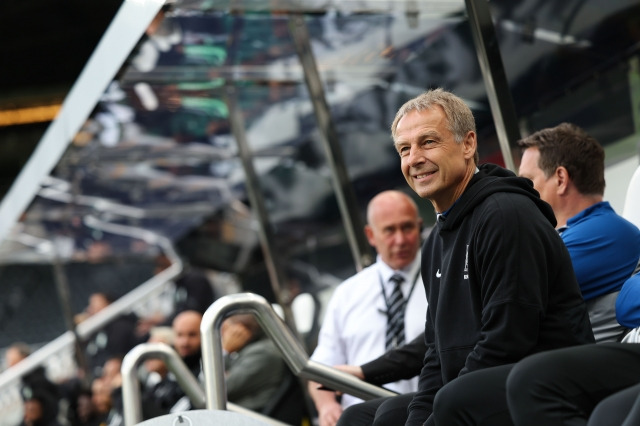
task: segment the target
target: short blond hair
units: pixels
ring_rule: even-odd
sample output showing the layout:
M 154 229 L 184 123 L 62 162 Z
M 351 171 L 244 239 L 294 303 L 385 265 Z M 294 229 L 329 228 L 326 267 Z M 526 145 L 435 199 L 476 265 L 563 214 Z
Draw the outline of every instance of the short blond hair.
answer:
M 394 143 L 396 140 L 398 123 L 404 116 L 413 111 L 422 111 L 439 106 L 443 111 L 447 120 L 449 130 L 453 135 L 456 142 L 461 143 L 470 131 L 476 133 L 476 126 L 474 117 L 472 111 L 462 99 L 450 92 L 446 91 L 441 88 L 437 88 L 428 91 L 408 101 L 402 105 L 396 114 L 391 126 L 391 133 Z M 479 155 L 476 148 L 474 159 L 476 165 L 479 161 Z

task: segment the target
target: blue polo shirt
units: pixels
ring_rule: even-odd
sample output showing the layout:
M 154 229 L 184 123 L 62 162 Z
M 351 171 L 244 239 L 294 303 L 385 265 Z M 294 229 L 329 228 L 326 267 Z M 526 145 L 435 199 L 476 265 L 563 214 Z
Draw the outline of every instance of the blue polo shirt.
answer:
M 625 282 L 616 300 L 616 316 L 619 323 L 628 328 L 635 328 L 640 326 L 640 272 L 638 272 Z
M 567 226 L 559 231 L 562 238 L 569 251 L 576 276 L 584 298 L 586 300 L 620 290 L 624 282 L 631 276 L 640 257 L 640 230 L 633 224 L 617 214 L 612 208 L 608 202 L 600 202 L 582 211 L 567 221 Z

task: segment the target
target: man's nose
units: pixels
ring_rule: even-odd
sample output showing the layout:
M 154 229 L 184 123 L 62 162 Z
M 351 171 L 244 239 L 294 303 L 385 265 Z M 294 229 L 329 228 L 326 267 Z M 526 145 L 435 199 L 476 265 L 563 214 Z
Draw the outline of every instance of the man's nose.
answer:
M 410 149 L 407 161 L 410 167 L 411 166 L 415 166 L 415 165 L 423 163 L 425 161 L 424 152 L 416 146 L 412 145 Z
M 403 231 L 399 229 L 400 230 L 398 230 L 394 232 L 392 237 L 394 244 L 399 245 L 403 244 L 405 240 L 405 235 Z

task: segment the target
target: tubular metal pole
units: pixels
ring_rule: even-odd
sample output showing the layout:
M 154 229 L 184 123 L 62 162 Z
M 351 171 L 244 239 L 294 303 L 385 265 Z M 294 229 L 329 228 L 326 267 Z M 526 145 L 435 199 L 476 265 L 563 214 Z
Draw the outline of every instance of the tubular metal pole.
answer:
M 243 167 L 248 195 L 252 209 L 259 223 L 259 237 L 271 284 L 277 301 L 283 310 L 285 319 L 291 330 L 297 330 L 289 303 L 285 303 L 282 297 L 281 284 L 285 279 L 285 275 L 282 270 L 281 263 L 277 257 L 277 252 L 274 248 L 272 243 L 275 239 L 269 221 L 267 210 L 261 192 L 258 177 L 253 164 L 251 153 L 246 137 L 243 116 L 237 105 L 237 96 L 235 87 L 230 84 L 227 88 L 227 103 L 229 111 L 229 117 L 233 134 L 238 146 L 239 152 Z
M 290 15 L 289 28 L 304 74 L 305 80 L 313 107 L 327 158 L 333 177 L 333 184 L 345 229 L 355 263 L 358 271 L 372 263 L 374 258 L 370 247 L 363 231 L 364 225 L 353 189 L 346 168 L 339 141 L 331 118 L 322 83 L 311 48 L 308 31 L 303 15 L 295 13 Z
M 474 42 L 490 105 L 499 142 L 506 167 L 512 171 L 517 172 L 510 147 L 520 138 L 520 132 L 518 127 L 517 116 L 513 103 L 502 59 L 496 34 L 487 0 L 465 0 Z
M 133 348 L 124 358 L 121 368 L 125 426 L 133 426 L 143 420 L 142 403 L 139 380 L 137 374 L 138 367 L 143 360 L 149 358 L 159 358 L 167 364 L 167 368 L 175 375 L 180 387 L 190 399 L 195 409 L 201 409 L 205 407 L 205 395 L 199 383 L 189 370 L 180 357 L 170 346 L 163 343 L 143 343 Z M 283 423 L 235 404 L 229 403 L 229 410 L 253 418 L 260 420 L 266 424 L 276 426 L 283 426 Z
M 203 317 L 200 328 L 202 345 L 202 355 L 207 409 L 226 409 L 226 387 L 224 381 L 224 365 L 220 329 L 223 320 L 229 313 L 253 313 L 267 336 L 271 339 L 294 374 L 300 377 L 316 381 L 330 386 L 336 389 L 364 399 L 397 395 L 385 389 L 370 384 L 360 380 L 351 375 L 310 360 L 299 342 L 274 311 L 267 301 L 261 296 L 250 293 L 239 293 L 221 297 L 208 308 Z
M 143 420 L 140 384 L 137 374 L 137 367 L 144 358 L 153 357 L 162 359 L 166 364 L 169 370 L 175 375 L 179 385 L 183 389 L 195 408 L 204 408 L 204 394 L 197 380 L 193 375 L 177 353 L 168 345 L 160 343 L 144 343 L 136 346 L 124 357 L 121 368 L 123 405 L 125 426 L 133 426 Z
M 64 266 L 56 252 L 55 244 L 48 245 L 52 248 L 52 264 L 55 283 L 58 295 L 60 299 L 60 304 L 68 331 L 73 333 L 76 338 L 74 340 L 74 350 L 75 360 L 79 369 L 84 373 L 82 377 L 88 377 L 88 373 L 87 360 L 80 341 L 75 324 L 71 307 L 70 289 L 67 275 Z
M 164 4 L 165 0 L 128 1 L 123 1 L 119 9 L 67 96 L 58 115 L 48 128 L 0 204 L 0 242 L 4 241 L 13 226 L 40 189 L 41 182 L 54 168 L 75 135 L 96 105 L 105 90 L 142 36 L 145 30 Z

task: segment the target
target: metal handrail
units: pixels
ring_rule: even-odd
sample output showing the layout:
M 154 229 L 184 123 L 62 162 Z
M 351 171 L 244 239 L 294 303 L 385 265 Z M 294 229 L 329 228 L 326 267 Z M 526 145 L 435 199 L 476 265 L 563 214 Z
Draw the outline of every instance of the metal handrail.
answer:
M 170 239 L 155 232 L 149 230 L 103 221 L 91 215 L 86 215 L 83 220 L 87 226 L 118 235 L 141 239 L 152 245 L 156 245 L 160 247 L 171 263 L 170 266 L 155 275 L 125 295 L 107 306 L 99 312 L 78 324 L 77 329 L 79 337 L 86 338 L 109 323 L 120 314 L 136 306 L 139 301 L 146 298 L 168 282 L 176 278 L 182 273 L 184 266 Z
M 78 325 L 78 334 L 81 338 L 85 338 L 101 328 L 116 316 L 128 309 L 155 292 L 160 287 L 166 284 L 167 281 L 178 275 L 180 271 L 176 266 L 177 273 L 172 271 L 166 270 L 161 273 L 163 276 L 156 275 L 119 300 L 106 307 L 101 311 Z M 48 343 L 15 366 L 8 369 L 0 374 L 0 390 L 44 363 L 53 354 L 68 346 L 73 344 L 75 337 L 72 332 L 67 331 L 57 338 Z M 174 265 L 169 268 L 174 270 Z
M 205 394 L 199 383 L 176 351 L 165 343 L 144 343 L 136 346 L 123 358 L 121 369 L 122 379 L 123 413 L 125 426 L 132 426 L 143 421 L 142 402 L 139 379 L 137 373 L 138 367 L 143 360 L 149 358 L 160 358 L 167 366 L 168 370 L 176 376 L 178 384 L 190 400 L 195 409 L 201 409 L 205 407 Z M 257 419 L 274 426 L 285 426 L 285 424 L 237 405 L 229 403 L 229 410 L 250 417 Z
M 168 238 L 154 233 L 150 231 L 106 223 L 92 217 L 86 217 L 85 221 L 91 226 L 110 232 L 134 236 L 161 247 L 163 251 L 172 262 L 170 266 L 138 286 L 133 290 L 107 306 L 99 312 L 80 323 L 76 328 L 76 334 L 81 339 L 85 339 L 102 328 L 120 314 L 134 307 L 142 300 L 146 299 L 179 275 L 183 269 L 183 264 Z M 14 383 L 19 379 L 47 361 L 52 355 L 73 344 L 76 338 L 73 332 L 68 331 L 42 347 L 16 365 L 8 369 L 0 374 L 0 390 Z M 53 246 L 48 241 L 48 247 Z
M 392 396 L 396 393 L 365 382 L 349 374 L 311 360 L 301 345 L 267 301 L 261 296 L 251 293 L 238 293 L 224 296 L 215 301 L 206 311 L 201 322 L 202 355 L 207 409 L 226 410 L 226 386 L 224 378 L 224 367 L 220 328 L 225 317 L 230 313 L 253 313 L 266 335 L 271 339 L 294 374 L 301 378 L 316 381 L 337 390 L 365 399 Z
M 25 359 L 0 374 L 0 390 L 18 381 L 23 376 L 29 373 L 37 367 L 43 364 L 54 354 L 72 345 L 75 340 L 75 336 L 71 331 L 67 331 L 30 355 Z
M 125 426 L 131 426 L 143 421 L 140 384 L 137 374 L 137 367 L 146 358 L 159 358 L 166 364 L 168 369 L 175 375 L 180 387 L 189 398 L 195 408 L 204 408 L 204 394 L 197 380 L 177 353 L 169 345 L 162 343 L 144 343 L 138 345 L 128 352 L 124 358 L 121 366 L 123 406 Z

